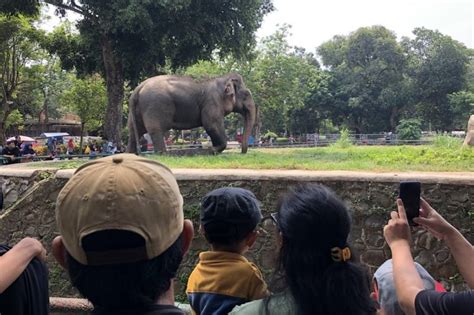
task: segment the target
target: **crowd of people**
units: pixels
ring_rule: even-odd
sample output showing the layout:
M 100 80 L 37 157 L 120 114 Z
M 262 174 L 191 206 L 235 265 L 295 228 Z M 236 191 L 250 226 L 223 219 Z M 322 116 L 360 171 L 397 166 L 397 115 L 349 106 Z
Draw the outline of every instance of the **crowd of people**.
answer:
M 259 202 L 253 193 L 242 188 L 226 187 L 213 190 L 202 198 L 199 229 L 209 244 L 210 250 L 199 254 L 199 261 L 188 279 L 186 292 L 194 314 L 323 314 L 340 315 L 397 314 L 443 314 L 472 315 L 474 311 L 474 291 L 448 292 L 420 265 L 414 262 L 410 249 L 411 232 L 401 199 L 396 201 L 398 209 L 392 212 L 383 232 L 393 258 L 386 262 L 371 276 L 367 267 L 360 262 L 349 241 L 351 226 L 350 210 L 336 194 L 323 185 L 306 184 L 290 189 L 277 205 L 276 212 L 263 218 Z M 192 221 L 184 218 L 182 197 L 176 179 L 168 168 L 158 162 L 128 154 L 120 154 L 92 161 L 80 167 L 59 193 L 56 204 L 56 218 L 59 234 L 52 243 L 52 255 L 68 273 L 72 285 L 95 306 L 92 314 L 186 314 L 175 306 L 174 278 L 194 236 Z M 0 248 L 0 314 L 47 314 L 47 272 L 44 264 L 45 250 L 37 240 L 26 238 L 11 248 Z M 474 289 L 474 248 L 464 236 L 423 199 L 419 216 L 415 221 L 421 227 L 446 242 L 467 285 Z M 267 286 L 258 267 L 243 256 L 255 243 L 262 229 L 275 234 L 277 259 L 273 274 L 274 284 Z
M 27 159 L 32 157 L 36 155 L 36 153 L 33 149 L 31 143 L 24 143 L 19 135 L 13 139 L 7 141 L 5 146 L 1 149 L 3 157 L 7 159 L 5 164 L 20 163 L 22 159 Z

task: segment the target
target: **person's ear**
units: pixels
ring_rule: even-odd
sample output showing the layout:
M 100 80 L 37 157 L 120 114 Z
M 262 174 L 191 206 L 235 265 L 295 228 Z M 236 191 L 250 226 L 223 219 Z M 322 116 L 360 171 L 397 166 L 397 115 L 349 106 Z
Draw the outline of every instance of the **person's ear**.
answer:
M 182 234 L 183 236 L 183 255 L 185 255 L 188 251 L 190 247 L 192 240 L 194 236 L 194 230 L 193 225 L 191 220 L 185 219 L 183 225 L 183 230 Z
M 52 243 L 52 253 L 55 259 L 63 269 L 67 270 L 66 257 L 66 249 L 62 240 L 62 236 L 58 236 L 56 237 L 55 237 Z
M 247 236 L 246 241 L 246 246 L 249 248 L 251 248 L 254 244 L 255 243 L 259 233 L 257 230 L 254 230 Z

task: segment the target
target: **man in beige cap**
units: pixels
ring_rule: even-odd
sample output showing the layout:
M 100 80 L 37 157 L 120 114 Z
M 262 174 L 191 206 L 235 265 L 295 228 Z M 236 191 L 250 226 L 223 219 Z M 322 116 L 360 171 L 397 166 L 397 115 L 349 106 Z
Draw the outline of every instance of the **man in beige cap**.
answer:
M 91 301 L 95 309 L 93 314 L 185 314 L 174 306 L 173 280 L 183 257 L 190 245 L 193 235 L 192 222 L 183 218 L 183 200 L 174 176 L 167 167 L 157 162 L 130 154 L 120 154 L 87 163 L 78 169 L 59 194 L 56 207 L 56 218 L 60 235 L 52 242 L 53 254 L 58 262 L 68 271 L 73 285 L 85 297 Z

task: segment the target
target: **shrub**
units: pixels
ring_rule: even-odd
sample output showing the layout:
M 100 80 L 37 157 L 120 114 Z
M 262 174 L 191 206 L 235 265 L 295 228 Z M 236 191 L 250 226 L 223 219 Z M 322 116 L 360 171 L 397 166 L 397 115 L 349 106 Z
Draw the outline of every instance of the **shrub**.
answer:
M 419 140 L 421 137 L 422 133 L 420 120 L 416 119 L 402 119 L 396 129 L 398 139 L 403 140 Z
M 270 131 L 267 131 L 264 136 L 264 138 L 276 138 L 279 136 L 275 133 Z
M 349 130 L 344 128 L 344 129 L 341 130 L 339 139 L 335 142 L 332 146 L 340 148 L 347 148 L 352 146 L 353 144 L 352 140 L 350 138 Z

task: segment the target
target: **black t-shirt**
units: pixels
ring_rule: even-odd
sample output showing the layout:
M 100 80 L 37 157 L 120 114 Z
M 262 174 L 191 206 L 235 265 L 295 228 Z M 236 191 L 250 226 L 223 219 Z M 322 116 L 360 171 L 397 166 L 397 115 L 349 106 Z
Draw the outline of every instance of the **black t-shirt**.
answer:
M 105 310 L 100 308 L 96 309 L 91 313 L 94 315 L 186 315 L 186 313 L 177 307 L 170 305 L 151 305 L 139 309 L 117 310 Z
M 474 291 L 468 291 L 455 293 L 451 292 L 437 292 L 433 290 L 423 290 L 416 295 L 415 302 L 416 315 L 423 315 L 425 314 L 430 315 L 434 314 L 439 315 L 474 315 Z
M 47 315 L 49 310 L 48 274 L 47 267 L 43 262 L 36 258 L 35 257 L 28 265 L 24 271 L 0 296 L 0 315 Z M 2 255 L 10 249 L 10 247 L 5 245 L 0 245 L 0 256 Z
M 10 147 L 5 147 L 4 149 L 3 147 L 2 155 L 12 155 L 16 157 L 18 157 L 21 155 L 18 147 L 14 147 L 13 149 L 8 148 Z M 20 161 L 20 159 L 16 159 L 12 160 L 13 159 L 8 158 L 9 162 L 9 164 L 12 163 L 19 163 Z

